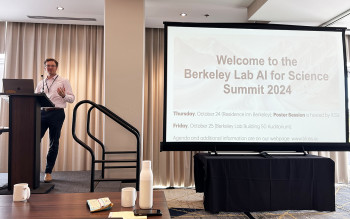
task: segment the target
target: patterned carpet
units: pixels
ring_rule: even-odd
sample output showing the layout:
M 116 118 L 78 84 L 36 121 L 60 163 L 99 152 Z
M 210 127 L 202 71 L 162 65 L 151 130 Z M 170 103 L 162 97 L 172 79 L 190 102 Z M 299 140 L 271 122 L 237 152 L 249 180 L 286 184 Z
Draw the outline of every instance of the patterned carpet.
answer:
M 196 193 L 194 189 L 168 189 L 164 190 L 170 213 L 173 218 L 240 218 L 244 219 L 249 217 L 242 212 L 221 212 L 218 214 L 211 214 L 205 211 L 203 205 L 203 193 Z M 263 212 L 251 212 L 252 216 L 257 219 L 310 219 L 316 218 L 317 219 L 343 219 L 350 219 L 350 185 L 342 184 L 338 184 L 336 187 L 336 212 L 301 211 L 285 211 Z

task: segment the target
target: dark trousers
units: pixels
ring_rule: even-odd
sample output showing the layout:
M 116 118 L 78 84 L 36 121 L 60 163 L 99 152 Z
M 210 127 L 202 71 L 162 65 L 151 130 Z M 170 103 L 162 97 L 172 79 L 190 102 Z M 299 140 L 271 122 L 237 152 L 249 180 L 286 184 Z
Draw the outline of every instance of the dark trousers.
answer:
M 47 161 L 46 166 L 45 173 L 51 173 L 53 168 L 55 164 L 58 153 L 59 145 L 59 140 L 61 132 L 61 129 L 65 118 L 65 114 L 63 109 L 58 110 L 46 111 L 41 110 L 41 139 L 45 134 L 46 130 L 49 129 L 50 147 L 47 156 Z

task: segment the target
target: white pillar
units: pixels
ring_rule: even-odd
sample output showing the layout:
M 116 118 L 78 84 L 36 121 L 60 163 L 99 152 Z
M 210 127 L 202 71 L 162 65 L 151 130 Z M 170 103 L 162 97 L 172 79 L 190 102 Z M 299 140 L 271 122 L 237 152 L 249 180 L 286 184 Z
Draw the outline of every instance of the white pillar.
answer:
M 138 129 L 141 135 L 141 149 L 142 147 L 143 109 L 143 90 L 144 68 L 144 45 L 145 27 L 144 0 L 105 0 L 105 96 L 105 106 Z M 134 136 L 114 122 L 106 117 L 105 122 L 105 144 L 108 150 L 117 150 L 121 151 L 130 150 L 136 150 L 136 140 Z M 135 177 L 135 169 L 109 169 L 106 173 L 106 177 Z M 136 156 L 131 156 L 123 155 L 121 156 L 113 156 L 112 158 L 122 157 L 127 158 Z

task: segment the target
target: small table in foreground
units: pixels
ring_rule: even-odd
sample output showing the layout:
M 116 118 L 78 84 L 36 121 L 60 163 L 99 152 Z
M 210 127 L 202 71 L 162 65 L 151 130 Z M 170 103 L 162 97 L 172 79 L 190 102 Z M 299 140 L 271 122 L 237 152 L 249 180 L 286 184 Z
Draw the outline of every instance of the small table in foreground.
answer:
M 13 202 L 12 195 L 0 195 L 0 214 L 2 218 L 61 218 L 108 218 L 109 212 L 126 211 L 131 211 L 134 209 L 139 209 L 138 202 L 138 198 L 136 201 L 136 205 L 132 208 L 125 208 L 121 207 L 121 192 L 96 192 L 94 193 L 68 193 L 46 194 L 33 194 L 27 202 Z M 89 199 L 96 199 L 104 197 L 108 197 L 114 205 L 111 210 L 92 213 L 90 213 L 86 201 Z M 153 216 L 147 218 L 170 218 L 167 203 L 165 197 L 164 192 L 160 191 L 154 191 L 153 202 L 153 209 L 160 209 L 163 215 L 161 216 Z

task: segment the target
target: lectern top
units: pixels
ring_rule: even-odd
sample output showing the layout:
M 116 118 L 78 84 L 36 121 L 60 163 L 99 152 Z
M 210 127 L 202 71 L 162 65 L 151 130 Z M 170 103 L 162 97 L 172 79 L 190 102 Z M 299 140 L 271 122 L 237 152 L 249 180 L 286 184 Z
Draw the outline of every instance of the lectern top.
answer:
M 11 98 L 12 97 L 20 96 L 27 97 L 36 97 L 41 107 L 53 107 L 55 106 L 51 101 L 46 95 L 45 93 L 41 93 L 23 94 L 12 94 L 0 93 L 0 96 L 7 96 Z M 6 101 L 9 98 L 5 98 Z

